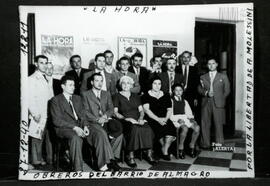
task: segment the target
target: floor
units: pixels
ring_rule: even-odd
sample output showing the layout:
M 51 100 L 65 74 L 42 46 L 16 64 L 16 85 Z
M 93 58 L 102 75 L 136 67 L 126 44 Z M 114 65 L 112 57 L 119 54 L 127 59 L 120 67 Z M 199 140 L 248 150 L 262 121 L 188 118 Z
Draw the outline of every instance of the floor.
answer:
M 161 160 L 155 165 L 153 167 L 144 160 L 136 159 L 137 167 L 136 169 L 131 168 L 125 163 L 119 163 L 123 171 L 136 170 L 153 170 L 162 171 L 164 170 L 177 171 L 181 170 L 186 171 L 200 170 L 211 171 L 246 171 L 246 156 L 245 143 L 243 139 L 235 139 L 231 140 L 226 140 L 224 146 L 231 147 L 235 148 L 234 152 L 218 152 L 210 150 L 201 150 L 200 154 L 196 158 L 192 158 L 187 155 L 185 159 L 176 159 L 175 156 L 171 155 L 171 161 Z M 84 171 L 92 171 L 92 169 L 86 164 L 84 164 Z M 43 169 L 44 170 L 32 170 L 31 172 L 47 171 Z M 48 170 L 53 170 L 52 167 L 48 167 Z

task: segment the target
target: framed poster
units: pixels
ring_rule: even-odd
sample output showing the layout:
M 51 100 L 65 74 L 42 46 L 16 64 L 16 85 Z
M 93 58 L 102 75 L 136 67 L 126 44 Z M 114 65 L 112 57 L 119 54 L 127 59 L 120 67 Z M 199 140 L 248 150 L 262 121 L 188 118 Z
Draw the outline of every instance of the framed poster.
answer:
M 147 60 L 147 39 L 145 38 L 141 38 L 123 37 L 119 37 L 118 40 L 118 55 L 120 59 L 122 56 L 126 56 L 130 57 L 134 54 L 136 53 L 140 53 L 143 55 L 143 59 L 142 66 L 146 66 Z
M 176 58 L 177 56 L 177 41 L 173 41 L 157 40 L 153 40 L 153 56 L 161 56 L 161 57 L 166 59 L 171 58 Z

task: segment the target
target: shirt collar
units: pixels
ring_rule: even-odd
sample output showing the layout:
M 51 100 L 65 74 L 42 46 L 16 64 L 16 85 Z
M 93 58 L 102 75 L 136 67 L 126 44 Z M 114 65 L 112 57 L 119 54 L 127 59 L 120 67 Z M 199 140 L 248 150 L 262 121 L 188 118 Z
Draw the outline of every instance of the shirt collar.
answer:
M 95 96 L 100 98 L 101 92 L 101 90 L 98 90 L 93 88 L 93 90 L 92 88 L 94 95 L 95 93 Z
M 73 96 L 64 92 L 63 93 L 63 94 L 66 100 L 69 102 L 72 97 Z

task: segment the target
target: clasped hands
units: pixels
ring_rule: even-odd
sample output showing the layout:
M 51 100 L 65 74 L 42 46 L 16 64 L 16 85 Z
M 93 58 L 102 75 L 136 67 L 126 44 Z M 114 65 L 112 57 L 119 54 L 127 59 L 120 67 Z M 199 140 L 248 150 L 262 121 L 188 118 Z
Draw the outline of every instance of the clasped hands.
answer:
M 136 119 L 130 118 L 125 118 L 125 120 L 131 122 L 132 124 L 143 125 L 144 125 L 144 124 L 146 121 L 142 119 L 134 120 Z
M 89 130 L 87 126 L 86 127 L 85 125 L 83 129 L 77 126 L 76 125 L 73 129 L 76 133 L 78 136 L 83 138 L 89 135 Z

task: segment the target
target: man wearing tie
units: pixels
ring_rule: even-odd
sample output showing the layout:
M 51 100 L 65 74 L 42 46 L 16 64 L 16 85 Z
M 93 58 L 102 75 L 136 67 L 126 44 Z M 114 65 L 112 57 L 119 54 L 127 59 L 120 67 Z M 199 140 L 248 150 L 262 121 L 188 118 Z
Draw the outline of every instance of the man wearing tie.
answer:
M 200 83 L 198 87 L 198 93 L 202 96 L 201 111 L 201 129 L 202 133 L 201 138 L 201 148 L 210 148 L 210 132 L 212 119 L 213 117 L 213 122 L 215 126 L 215 143 L 224 143 L 223 130 L 223 125 L 225 122 L 225 109 L 226 99 L 230 92 L 230 84 L 227 75 L 217 72 L 217 68 L 218 64 L 214 58 L 209 58 L 207 65 L 208 65 L 209 72 L 205 74 L 200 77 Z
M 75 85 L 75 81 L 73 77 L 67 76 L 63 76 L 61 80 L 61 86 L 63 90 L 63 93 L 56 96 L 51 99 L 50 104 L 50 111 L 52 119 L 53 124 L 55 129 L 56 135 L 60 138 L 68 139 L 69 149 L 70 156 L 74 172 L 75 171 L 83 171 L 82 145 L 83 140 L 81 139 L 89 135 L 89 130 L 87 126 L 87 123 L 84 118 L 84 111 L 82 102 L 80 96 L 74 95 Z
M 104 54 L 102 53 L 98 53 L 95 57 L 95 69 L 91 71 L 84 74 L 80 90 L 81 94 L 91 88 L 90 77 L 95 73 L 99 73 L 102 75 L 103 79 L 102 90 L 107 91 L 109 91 L 111 95 L 114 95 L 116 92 L 116 84 L 115 77 L 111 74 L 105 71 L 105 64 L 106 66 L 105 59 L 106 59 Z
M 96 146 L 96 155 L 98 159 L 98 166 L 101 170 L 109 164 L 116 171 L 120 169 L 115 160 L 116 159 L 120 159 L 120 154 L 122 146 L 123 136 L 122 131 L 122 127 L 121 123 L 116 120 L 111 118 L 114 112 L 114 109 L 110 93 L 106 91 L 102 90 L 103 82 L 103 76 L 99 73 L 94 73 L 90 78 L 90 82 L 92 86 L 91 89 L 82 93 L 83 102 L 85 109 L 86 120 L 90 123 L 91 127 L 98 131 L 92 134 L 94 135 L 88 137 L 87 139 L 90 145 Z M 98 143 L 95 138 L 96 135 L 100 135 L 109 136 L 105 140 L 103 144 Z
M 65 75 L 72 76 L 75 80 L 75 90 L 74 94 L 79 95 L 80 93 L 80 89 L 84 73 L 88 72 L 90 70 L 81 67 L 81 57 L 78 55 L 73 55 L 72 57 L 71 55 L 69 62 L 70 60 L 70 65 L 72 69 L 72 70 L 69 71 L 65 73 Z
M 192 110 L 195 111 L 198 104 L 198 94 L 197 89 L 199 82 L 199 78 L 196 66 L 191 66 L 190 64 L 192 53 L 188 51 L 184 51 L 179 57 L 180 65 L 176 67 L 176 72 L 177 72 L 183 75 L 184 79 L 184 99 L 186 99 L 190 105 Z
M 166 63 L 167 69 L 167 71 L 160 74 L 159 75 L 162 81 L 162 86 L 161 88 L 164 93 L 170 93 L 171 95 L 172 91 L 171 88 L 173 84 L 178 83 L 182 85 L 184 84 L 184 80 L 183 75 L 175 72 L 176 64 L 176 60 L 173 58 L 169 58 Z
M 141 66 L 142 65 L 143 55 L 140 53 L 135 53 L 131 58 L 132 65 L 129 67 L 128 71 L 133 73 L 136 74 L 137 78 L 138 78 L 141 89 L 140 93 L 145 93 L 149 90 L 148 87 L 148 83 L 147 81 L 149 77 L 149 73 L 147 69 L 146 68 Z

